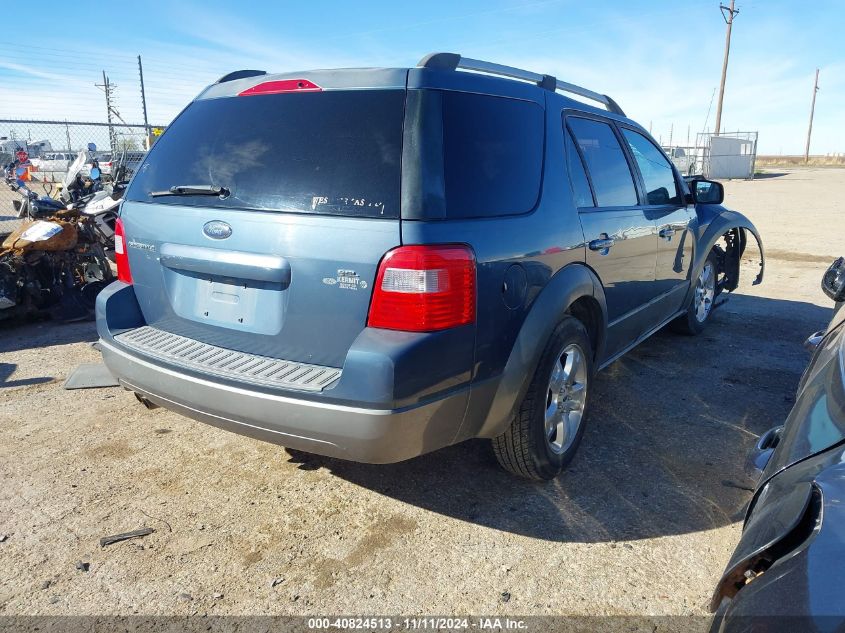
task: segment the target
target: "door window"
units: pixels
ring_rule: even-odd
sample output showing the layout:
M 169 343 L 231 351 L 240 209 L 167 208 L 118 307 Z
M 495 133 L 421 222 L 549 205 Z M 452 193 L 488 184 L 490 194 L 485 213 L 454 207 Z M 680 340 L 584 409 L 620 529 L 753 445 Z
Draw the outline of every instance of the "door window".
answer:
M 632 174 L 622 148 L 609 124 L 594 120 L 575 117 L 569 117 L 567 121 L 583 155 L 592 183 L 597 205 L 601 207 L 634 206 L 638 204 L 637 196 Z
M 681 205 L 681 199 L 670 163 L 659 149 L 643 135 L 628 129 L 623 129 L 623 134 L 636 161 L 644 182 L 648 205 Z
M 569 165 L 570 180 L 573 192 L 573 197 L 578 208 L 593 207 L 595 206 L 592 193 L 583 163 L 575 145 L 575 142 L 570 133 L 566 132 L 567 139 L 566 140 L 567 158 Z

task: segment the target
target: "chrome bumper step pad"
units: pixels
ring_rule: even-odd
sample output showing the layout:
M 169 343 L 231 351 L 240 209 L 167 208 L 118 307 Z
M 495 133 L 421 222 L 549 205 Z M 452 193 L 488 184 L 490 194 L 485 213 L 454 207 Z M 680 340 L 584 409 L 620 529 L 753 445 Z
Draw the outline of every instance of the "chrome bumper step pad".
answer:
M 313 392 L 320 392 L 338 379 L 343 371 L 339 369 L 265 357 L 226 349 L 167 332 L 147 325 L 115 335 L 115 340 L 124 346 L 147 356 L 202 373 L 262 386 Z

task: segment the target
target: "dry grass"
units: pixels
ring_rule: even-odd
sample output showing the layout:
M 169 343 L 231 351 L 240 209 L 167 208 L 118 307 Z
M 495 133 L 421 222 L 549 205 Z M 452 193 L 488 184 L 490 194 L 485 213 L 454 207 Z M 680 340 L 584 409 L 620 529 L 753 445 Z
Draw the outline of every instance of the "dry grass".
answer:
M 758 155 L 755 163 L 757 167 L 794 167 L 807 165 L 816 167 L 823 166 L 845 166 L 845 155 L 831 156 L 810 156 L 808 161 L 805 163 L 803 155 Z

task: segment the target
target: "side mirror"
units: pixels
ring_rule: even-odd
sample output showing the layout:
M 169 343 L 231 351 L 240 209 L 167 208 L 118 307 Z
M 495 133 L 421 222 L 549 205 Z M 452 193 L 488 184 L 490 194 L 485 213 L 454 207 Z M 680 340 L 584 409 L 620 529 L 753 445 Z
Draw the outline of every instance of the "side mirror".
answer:
M 724 189 L 721 183 L 709 180 L 694 180 L 692 191 L 695 202 L 701 204 L 721 204 L 724 200 Z
M 840 257 L 830 266 L 823 276 L 821 286 L 824 293 L 837 303 L 845 301 L 845 258 Z
M 746 458 L 745 469 L 745 474 L 754 485 L 758 484 L 763 473 L 771 457 L 781 438 L 784 426 L 779 426 L 769 430 L 759 438 L 755 446 Z

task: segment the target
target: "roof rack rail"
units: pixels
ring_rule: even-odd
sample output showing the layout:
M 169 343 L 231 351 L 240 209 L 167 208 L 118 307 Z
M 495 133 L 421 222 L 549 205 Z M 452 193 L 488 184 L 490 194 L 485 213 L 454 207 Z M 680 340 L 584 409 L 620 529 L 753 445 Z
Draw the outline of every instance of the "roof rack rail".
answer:
M 257 76 L 266 75 L 268 71 L 258 70 L 238 70 L 229 73 L 223 76 L 214 83 L 219 84 L 234 80 Z
M 463 69 L 530 82 L 548 90 L 565 92 L 578 95 L 600 103 L 606 107 L 608 111 L 621 116 L 625 116 L 624 112 L 616 102 L 610 97 L 576 85 L 558 80 L 554 76 L 540 74 L 521 69 L 480 60 L 470 59 L 454 53 L 439 52 L 427 55 L 418 63 L 418 67 L 445 70 L 452 70 Z

